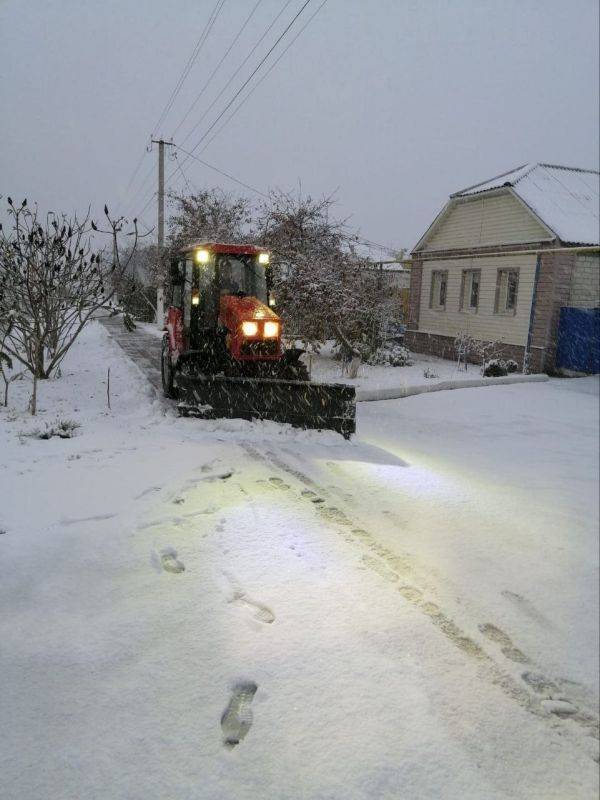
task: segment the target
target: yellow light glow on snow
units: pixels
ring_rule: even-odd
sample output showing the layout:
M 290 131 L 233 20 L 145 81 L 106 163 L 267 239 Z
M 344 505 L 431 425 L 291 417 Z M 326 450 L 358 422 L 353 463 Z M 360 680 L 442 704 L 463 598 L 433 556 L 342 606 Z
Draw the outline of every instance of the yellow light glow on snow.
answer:
M 204 264 L 208 263 L 210 259 L 210 252 L 205 249 L 200 249 L 196 251 L 195 256 L 197 263 Z
M 265 338 L 274 338 L 278 336 L 279 332 L 279 323 L 275 321 L 266 321 L 264 324 L 264 334 Z
M 258 332 L 258 323 L 251 321 L 243 321 L 242 324 L 242 333 L 246 336 L 255 336 Z
M 258 263 L 264 265 L 268 265 L 269 263 L 269 253 L 260 253 L 258 257 Z

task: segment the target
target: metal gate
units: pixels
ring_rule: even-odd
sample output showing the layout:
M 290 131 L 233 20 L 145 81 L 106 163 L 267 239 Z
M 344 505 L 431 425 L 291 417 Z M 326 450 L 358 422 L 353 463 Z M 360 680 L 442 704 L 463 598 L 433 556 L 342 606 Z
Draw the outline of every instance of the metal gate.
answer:
M 600 372 L 600 308 L 586 309 L 567 307 L 562 307 L 560 311 L 556 360 L 556 367 L 584 373 L 595 374 Z

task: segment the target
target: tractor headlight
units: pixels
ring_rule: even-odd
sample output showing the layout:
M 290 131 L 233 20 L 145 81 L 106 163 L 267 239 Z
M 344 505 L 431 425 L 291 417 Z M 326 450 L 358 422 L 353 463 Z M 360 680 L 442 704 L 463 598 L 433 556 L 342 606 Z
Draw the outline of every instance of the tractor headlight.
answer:
M 264 334 L 265 338 L 276 338 L 279 334 L 279 323 L 275 321 L 266 321 L 264 324 Z
M 268 265 L 269 263 L 269 253 L 260 253 L 258 256 L 258 263 L 262 265 Z
M 243 335 L 249 337 L 256 336 L 258 332 L 258 324 L 253 321 L 243 321 L 241 327 Z
M 196 251 L 195 258 L 197 263 L 201 264 L 205 264 L 209 262 L 210 258 L 210 252 L 205 249 L 200 249 Z

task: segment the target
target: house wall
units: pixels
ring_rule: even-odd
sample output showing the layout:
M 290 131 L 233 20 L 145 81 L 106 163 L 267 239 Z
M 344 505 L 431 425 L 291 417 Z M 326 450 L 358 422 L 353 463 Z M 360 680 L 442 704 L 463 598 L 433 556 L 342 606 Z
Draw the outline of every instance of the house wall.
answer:
M 528 242 L 549 240 L 553 237 L 532 215 L 514 195 L 507 189 L 500 194 L 457 201 L 442 219 L 424 244 L 424 248 L 428 251 L 469 248 L 491 245 L 524 243 Z
M 532 347 L 537 348 L 541 355 L 540 366 L 541 370 L 552 372 L 555 366 L 555 360 L 560 308 L 569 305 L 570 286 L 577 257 L 577 253 L 565 250 L 557 252 L 540 253 L 540 258 L 534 317 L 532 328 Z
M 570 288 L 569 305 L 580 308 L 591 308 L 600 307 L 600 254 L 579 254 L 576 259 Z
M 421 332 L 452 337 L 464 332 L 480 340 L 489 341 L 499 340 L 505 343 L 524 346 L 527 340 L 537 256 L 524 254 L 498 257 L 482 257 L 446 260 L 428 260 L 423 263 L 419 302 L 418 327 Z M 516 313 L 504 314 L 494 313 L 498 269 L 519 269 L 519 280 Z M 476 314 L 460 309 L 462 274 L 464 269 L 481 269 L 481 277 L 478 309 Z M 448 270 L 447 294 L 445 311 L 429 307 L 432 275 L 435 270 Z M 414 316 L 409 314 L 412 328 Z

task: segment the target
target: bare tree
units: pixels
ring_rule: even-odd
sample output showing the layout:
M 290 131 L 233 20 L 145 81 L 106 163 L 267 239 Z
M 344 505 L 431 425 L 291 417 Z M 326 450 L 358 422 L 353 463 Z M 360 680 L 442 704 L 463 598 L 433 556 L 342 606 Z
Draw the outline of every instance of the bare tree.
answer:
M 13 327 L 13 323 L 12 316 L 8 316 L 3 319 L 0 318 L 0 375 L 4 384 L 3 405 L 8 407 L 8 398 L 9 388 L 12 382 L 20 378 L 24 372 L 17 372 L 13 370 L 13 362 L 9 355 L 4 351 L 4 344 Z
M 48 378 L 56 370 L 86 324 L 96 311 L 109 305 L 115 290 L 109 279 L 111 274 L 121 274 L 128 262 L 122 262 L 119 253 L 119 236 L 123 234 L 126 221 L 122 218 L 112 219 L 105 205 L 108 228 L 99 232 L 110 237 L 112 244 L 112 257 L 104 263 L 102 250 L 93 250 L 92 235 L 100 229 L 88 216 L 81 220 L 50 212 L 41 220 L 36 208 L 29 210 L 26 200 L 17 208 L 9 197 L 8 215 L 13 225 L 9 231 L 0 228 L 0 320 L 10 319 L 12 324 L 4 339 L 3 351 L 32 374 L 34 382 L 31 411 L 36 412 L 37 380 Z M 133 251 L 138 240 L 137 221 L 133 220 L 132 227 L 127 235 L 133 236 Z

